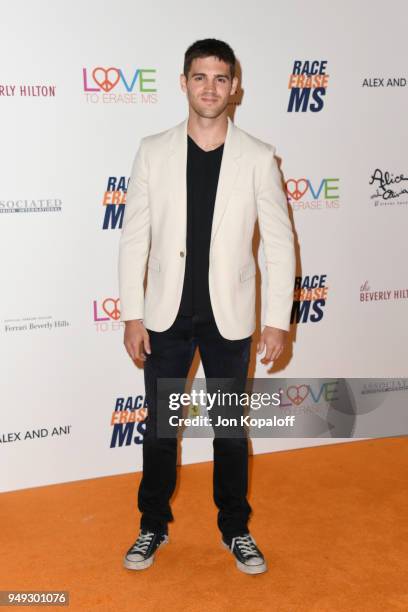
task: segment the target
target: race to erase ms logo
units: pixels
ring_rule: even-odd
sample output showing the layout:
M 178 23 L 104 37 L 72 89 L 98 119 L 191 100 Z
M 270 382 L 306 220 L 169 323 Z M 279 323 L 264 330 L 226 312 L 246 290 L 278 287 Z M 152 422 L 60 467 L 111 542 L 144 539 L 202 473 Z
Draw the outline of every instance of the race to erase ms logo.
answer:
M 288 108 L 287 112 L 320 112 L 324 106 L 324 99 L 328 85 L 329 76 L 326 71 L 327 61 L 323 60 L 295 60 L 293 66 L 292 72 L 289 77 L 288 87 L 290 91 Z
M 95 104 L 104 103 L 146 104 L 157 104 L 156 69 L 150 68 L 139 68 L 126 71 L 120 68 L 97 66 L 93 68 L 83 68 L 83 86 L 86 102 Z
M 339 178 L 323 178 L 319 181 L 313 181 L 312 179 L 303 177 L 304 178 L 290 178 L 285 183 L 288 200 L 294 211 L 303 210 L 337 209 L 340 207 L 339 186 Z
M 93 300 L 93 319 L 96 330 L 98 332 L 118 331 L 124 327 L 124 323 L 120 321 L 120 298 L 105 297 L 105 298 L 97 300 Z
M 133 444 L 139 445 L 143 443 L 146 426 L 145 421 L 148 409 L 146 397 L 139 395 L 138 396 L 122 397 L 116 398 L 113 411 L 111 417 L 112 435 L 110 444 L 110 448 L 129 446 Z
M 327 274 L 300 276 L 295 277 L 294 298 L 291 315 L 291 323 L 315 323 L 319 322 L 323 319 L 328 291 L 327 280 Z
M 123 221 L 125 202 L 126 204 L 126 195 L 130 177 L 120 176 L 122 177 L 109 176 L 107 182 L 106 189 L 103 195 L 102 204 L 104 208 L 104 212 L 102 228 L 103 230 L 112 229 L 121 229 Z

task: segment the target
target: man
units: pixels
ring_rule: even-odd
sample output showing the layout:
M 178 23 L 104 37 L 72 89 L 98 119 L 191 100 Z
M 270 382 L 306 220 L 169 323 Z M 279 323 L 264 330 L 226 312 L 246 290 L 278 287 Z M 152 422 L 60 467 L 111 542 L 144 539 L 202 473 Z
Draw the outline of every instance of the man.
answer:
M 148 412 L 143 448 L 143 475 L 138 494 L 138 505 L 141 515 L 139 536 L 125 556 L 124 565 L 130 569 L 144 569 L 152 564 L 156 549 L 168 541 L 168 522 L 173 520 L 169 502 L 176 484 L 177 438 L 157 436 L 157 382 L 159 378 L 179 379 L 187 376 L 195 351 L 198 346 L 206 378 L 230 378 L 242 389 L 247 376 L 252 334 L 255 329 L 255 283 L 256 267 L 252 249 L 254 225 L 258 217 L 268 276 L 267 300 L 262 322 L 263 328 L 257 348 L 259 355 L 266 350 L 262 363 L 267 364 L 277 359 L 284 347 L 290 322 L 295 270 L 294 241 L 281 179 L 272 147 L 235 126 L 227 114 L 230 97 L 237 91 L 236 60 L 230 45 L 215 39 L 205 39 L 193 43 L 185 53 L 184 70 L 180 77 L 181 89 L 186 93 L 189 107 L 188 119 L 166 131 L 142 138 L 131 172 L 120 245 L 119 268 L 121 320 L 125 322 L 124 344 L 132 360 L 143 361 Z M 251 508 L 247 500 L 248 445 L 246 436 L 224 437 L 214 436 L 214 500 L 218 508 L 218 526 L 222 535 L 222 543 L 235 556 L 237 568 L 250 575 L 267 570 L 265 558 L 247 528 Z M 146 265 L 148 269 L 146 294 L 143 287 Z

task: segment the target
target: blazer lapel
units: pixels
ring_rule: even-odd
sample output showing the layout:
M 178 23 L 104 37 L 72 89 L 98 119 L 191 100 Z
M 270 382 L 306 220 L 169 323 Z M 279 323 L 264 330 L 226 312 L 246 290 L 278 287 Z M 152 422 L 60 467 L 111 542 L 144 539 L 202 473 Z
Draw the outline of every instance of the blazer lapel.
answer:
M 186 178 L 187 160 L 187 126 L 188 118 L 175 126 L 172 132 L 168 154 L 169 176 L 170 176 L 169 195 L 172 210 L 174 211 L 174 219 L 176 224 L 187 229 L 187 182 Z
M 239 158 L 241 154 L 241 149 L 240 144 L 239 131 L 228 116 L 228 126 L 223 152 L 217 189 L 212 226 L 211 237 L 211 245 L 213 242 L 230 199 L 231 193 L 238 176 L 239 168 Z

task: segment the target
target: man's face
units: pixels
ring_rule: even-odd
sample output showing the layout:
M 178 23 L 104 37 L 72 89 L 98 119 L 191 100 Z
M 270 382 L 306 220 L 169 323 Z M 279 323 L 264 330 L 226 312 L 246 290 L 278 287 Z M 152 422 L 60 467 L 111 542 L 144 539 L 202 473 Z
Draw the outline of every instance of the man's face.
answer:
M 229 64 L 215 57 L 207 57 L 193 59 L 190 69 L 187 80 L 184 74 L 180 74 L 180 80 L 181 88 L 187 95 L 190 105 L 197 114 L 202 117 L 213 118 L 217 117 L 224 111 L 228 104 L 230 95 L 235 94 L 238 83 L 238 78 L 234 77 L 231 81 L 230 68 Z

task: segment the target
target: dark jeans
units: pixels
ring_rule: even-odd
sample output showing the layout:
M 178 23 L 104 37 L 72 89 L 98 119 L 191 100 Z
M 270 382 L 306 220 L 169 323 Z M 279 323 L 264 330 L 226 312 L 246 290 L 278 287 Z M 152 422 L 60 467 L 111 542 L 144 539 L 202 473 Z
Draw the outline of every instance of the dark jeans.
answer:
M 233 377 L 238 382 L 233 389 L 239 388 L 244 391 L 247 377 L 252 337 L 236 340 L 225 339 L 219 332 L 212 314 L 207 316 L 194 315 L 190 317 L 179 314 L 171 327 L 163 332 L 149 331 L 152 354 L 147 356 L 144 366 L 145 387 L 148 410 L 143 447 L 143 474 L 138 493 L 138 506 L 141 513 L 141 528 L 168 532 L 167 523 L 174 520 L 169 502 L 176 485 L 177 439 L 173 437 L 159 437 L 156 432 L 157 414 L 157 378 L 186 378 L 192 362 L 196 347 L 198 346 L 206 379 L 211 378 Z M 252 510 L 247 500 L 248 476 L 248 436 L 234 437 L 221 437 L 216 434 L 213 440 L 214 459 L 213 474 L 213 497 L 218 510 L 217 524 L 222 534 L 229 538 L 248 531 L 247 522 Z

